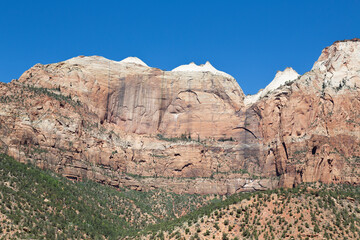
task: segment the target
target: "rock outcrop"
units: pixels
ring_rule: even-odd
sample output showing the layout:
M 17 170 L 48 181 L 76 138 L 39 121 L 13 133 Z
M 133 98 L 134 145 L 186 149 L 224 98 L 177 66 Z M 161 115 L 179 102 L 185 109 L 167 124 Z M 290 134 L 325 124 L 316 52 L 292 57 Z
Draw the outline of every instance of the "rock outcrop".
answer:
M 60 63 L 45 65 L 38 64 L 26 72 L 20 77 L 19 81 L 25 84 L 31 84 L 35 86 L 58 89 L 64 94 L 73 96 L 85 105 L 88 110 L 96 114 L 103 121 L 114 123 L 126 132 L 142 134 L 155 134 L 159 133 L 171 137 L 176 137 L 186 133 L 196 138 L 219 137 L 233 134 L 233 129 L 239 121 L 238 111 L 242 108 L 244 95 L 241 89 L 237 84 L 235 79 L 209 71 L 172 71 L 168 72 L 149 67 L 138 58 L 128 58 L 119 62 L 109 60 L 102 57 L 93 56 L 91 57 L 77 57 Z M 224 125 L 225 120 L 231 124 Z
M 243 191 L 263 190 L 281 186 L 290 187 L 303 182 L 347 183 L 356 184 L 360 182 L 358 164 L 360 158 L 360 43 L 357 39 L 335 43 L 324 50 L 311 71 L 300 76 L 291 68 L 278 72 L 272 82 L 255 96 L 246 97 L 234 78 L 227 74 L 217 70 L 209 63 L 198 66 L 194 64 L 184 65 L 169 72 L 150 67 L 138 58 L 131 57 L 118 62 L 96 56 L 88 57 L 80 56 L 63 62 L 45 65 L 37 64 L 22 75 L 19 80 L 15 80 L 8 84 L 0 84 L 0 149 L 22 162 L 32 162 L 43 168 L 48 168 L 72 179 L 88 178 L 117 187 L 124 186 L 139 190 L 162 188 L 179 193 L 228 194 Z
M 290 187 L 302 182 L 312 182 L 319 181 L 327 183 L 359 183 L 360 139 L 360 70 L 359 58 L 360 54 L 360 42 L 355 40 L 336 42 L 331 46 L 324 49 L 321 55 L 310 72 L 306 73 L 297 80 L 277 89 L 273 93 L 257 102 L 250 107 L 260 115 L 259 127 L 263 137 L 263 145 L 267 146 L 268 152 L 266 158 L 274 159 L 277 171 L 281 178 L 280 185 Z
M 286 84 L 288 84 L 300 77 L 300 76 L 296 71 L 289 67 L 282 71 L 278 71 L 275 77 L 269 85 L 267 85 L 265 89 L 261 89 L 258 93 L 253 95 L 249 95 L 245 97 L 244 102 L 247 105 L 252 104 L 256 102 L 261 98 L 265 96 L 272 91 L 273 91 Z

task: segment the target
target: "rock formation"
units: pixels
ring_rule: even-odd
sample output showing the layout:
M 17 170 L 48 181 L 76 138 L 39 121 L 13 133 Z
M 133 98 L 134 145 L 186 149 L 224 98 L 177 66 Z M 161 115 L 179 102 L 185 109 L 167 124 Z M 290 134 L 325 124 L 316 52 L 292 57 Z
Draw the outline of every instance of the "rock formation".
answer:
M 245 97 L 244 102 L 247 105 L 252 104 L 256 102 L 261 98 L 265 96 L 270 92 L 277 89 L 282 86 L 295 80 L 300 76 L 296 71 L 289 67 L 282 72 L 283 71 L 278 71 L 275 77 L 269 85 L 267 85 L 265 89 L 261 89 L 257 94 L 253 95 L 249 95 Z
M 160 133 L 168 136 L 175 137 L 187 133 L 194 137 L 217 137 L 231 135 L 239 120 L 238 112 L 243 106 L 244 94 L 233 77 L 220 74 L 212 67 L 211 71 L 187 71 L 175 70 L 168 72 L 149 67 L 138 58 L 128 58 L 119 62 L 109 60 L 99 56 L 85 57 L 80 56 L 60 63 L 45 65 L 38 64 L 23 74 L 18 81 L 22 83 L 42 87 L 59 89 L 63 94 L 73 96 L 86 105 L 87 109 L 97 115 L 103 124 L 104 121 L 118 125 L 123 131 L 141 134 L 155 134 Z M 224 125 L 224 121 L 231 123 Z
M 275 158 L 277 174 L 281 176 L 280 185 L 289 187 L 302 182 L 310 182 L 321 181 L 327 183 L 349 183 L 353 184 L 359 182 L 359 172 L 358 163 L 360 159 L 360 66 L 359 62 L 360 50 L 360 43 L 358 39 L 335 42 L 332 46 L 325 48 L 310 72 L 306 73 L 298 79 L 278 89 L 250 107 L 260 114 L 259 130 L 263 135 L 263 144 L 268 146 L 268 153 L 266 158 Z
M 0 84 L 0 149 L 22 162 L 32 162 L 43 168 L 48 168 L 72 179 L 88 178 L 114 186 L 126 186 L 140 191 L 161 187 L 175 192 L 229 194 L 241 191 L 263 190 L 280 186 L 291 187 L 302 182 L 322 181 L 328 183 L 359 183 L 360 135 L 360 42 L 355 39 L 335 43 L 324 50 L 311 71 L 300 76 L 291 67 L 277 73 L 273 81 L 255 96 L 245 96 L 233 77 L 216 69 L 209 63 L 198 66 L 193 63 L 167 71 L 150 67 L 138 58 L 131 57 L 118 62 L 95 56 L 88 57 L 80 56 L 63 62 L 45 65 L 37 64 L 22 75 L 19 80 L 14 80 L 8 84 Z

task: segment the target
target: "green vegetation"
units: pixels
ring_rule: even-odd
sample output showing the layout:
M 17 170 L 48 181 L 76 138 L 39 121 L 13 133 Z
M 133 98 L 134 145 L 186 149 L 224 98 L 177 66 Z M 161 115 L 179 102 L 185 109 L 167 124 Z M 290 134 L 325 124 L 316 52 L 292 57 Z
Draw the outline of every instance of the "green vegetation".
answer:
M 192 138 L 190 133 L 184 133 L 183 135 L 182 133 L 180 137 L 173 137 L 169 138 L 164 136 L 161 134 L 157 134 L 157 138 L 160 140 L 171 142 L 177 142 L 181 141 L 190 142 L 202 143 L 205 142 L 201 140 L 199 135 L 198 134 L 197 139 L 194 139 Z M 231 141 L 231 142 L 235 141 L 232 137 L 226 138 L 227 137 L 224 137 L 217 139 L 217 141 L 222 142 Z
M 0 103 L 8 103 L 12 102 L 12 98 L 9 96 L 0 96 Z
M 167 155 L 155 154 L 151 154 L 152 157 L 159 158 L 164 158 L 169 157 Z
M 183 135 L 182 133 L 180 137 L 175 137 L 169 138 L 165 137 L 161 134 L 157 134 L 157 138 L 160 140 L 171 142 L 185 141 L 186 142 L 196 142 L 201 143 L 199 135 L 197 140 L 191 138 L 191 134 L 184 133 Z
M 81 102 L 79 100 L 75 101 L 71 99 L 73 98 L 70 96 L 65 96 L 60 93 L 54 93 L 60 89 L 51 89 L 40 87 L 29 86 L 25 86 L 26 89 L 31 91 L 35 93 L 36 94 L 41 94 L 46 95 L 61 102 L 65 102 L 73 106 L 73 107 L 80 106 L 81 106 Z
M 218 141 L 221 142 L 229 141 L 233 141 L 235 140 L 231 137 L 229 138 L 219 138 Z
M 186 194 L 181 195 L 158 190 L 142 192 L 125 189 L 117 189 L 90 181 L 73 182 L 48 171 L 41 170 L 29 164 L 22 164 L 1 153 L 0 158 L 0 218 L 5 217 L 0 233 L 0 238 L 7 236 L 13 238 L 23 238 L 72 239 L 87 238 L 96 239 L 104 237 L 115 239 L 122 236 L 133 235 L 146 226 L 160 222 L 165 222 L 193 210 L 207 202 L 203 196 Z
M 346 79 L 344 78 L 339 84 L 337 87 L 335 87 L 336 92 L 340 91 L 342 88 L 346 86 Z
M 31 148 L 30 152 L 32 155 L 35 154 L 47 153 L 48 151 L 48 150 L 40 148 L 41 147 L 35 147 Z
M 332 185 L 304 184 L 292 189 L 279 189 L 268 191 L 233 195 L 224 201 L 213 203 L 197 210 L 185 216 L 179 221 L 179 225 L 173 229 L 171 227 L 172 223 L 179 220 L 172 220 L 166 227 L 157 230 L 167 235 L 168 232 L 177 231 L 183 236 L 186 234 L 181 230 L 187 221 L 187 234 L 194 232 L 194 229 L 199 229 L 203 233 L 206 228 L 205 236 L 211 236 L 215 239 L 306 239 L 314 238 L 319 239 L 359 239 L 360 235 L 360 211 L 359 207 L 360 195 L 360 188 L 355 186 L 347 185 Z
M 159 190 L 144 192 L 106 186 L 91 181 L 73 182 L 48 171 L 41 170 L 29 164 L 19 163 L 2 153 L 0 157 L 0 238 L 93 239 L 114 239 L 145 236 L 151 239 L 180 239 L 184 237 L 194 239 L 204 238 L 229 239 L 257 238 L 270 239 L 302 239 L 319 236 L 326 239 L 360 239 L 360 187 L 346 185 L 326 185 L 304 184 L 292 189 L 278 189 L 261 192 L 235 194 L 227 197 L 214 198 L 210 201 L 208 196 L 169 193 Z M 41 148 L 33 151 L 42 152 Z
M 308 152 L 308 149 L 303 149 L 302 150 L 298 150 L 294 151 L 293 155 L 294 153 L 294 155 L 305 154 Z

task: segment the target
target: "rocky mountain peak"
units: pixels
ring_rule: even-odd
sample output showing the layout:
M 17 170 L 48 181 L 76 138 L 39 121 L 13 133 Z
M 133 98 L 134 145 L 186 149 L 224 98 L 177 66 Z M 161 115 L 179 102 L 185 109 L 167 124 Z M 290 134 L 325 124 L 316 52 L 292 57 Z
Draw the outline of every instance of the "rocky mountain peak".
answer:
M 97 55 L 91 56 L 84 56 L 83 55 L 69 59 L 63 62 L 73 65 L 73 64 L 86 65 L 84 66 L 91 65 L 107 65 L 110 63 L 113 65 L 119 65 L 117 64 L 126 65 L 135 65 L 147 67 L 149 66 L 140 59 L 136 57 L 128 57 L 120 61 L 117 61 L 111 60 L 101 56 L 95 56 Z
M 312 69 L 313 71 L 317 71 L 324 74 L 324 81 L 325 85 L 330 86 L 337 88 L 345 86 L 351 87 L 355 87 L 360 85 L 360 39 L 355 38 L 355 39 L 339 41 L 334 42 L 332 45 L 324 49 L 318 60 L 315 63 Z
M 268 92 L 276 89 L 282 85 L 283 85 L 288 81 L 292 81 L 296 79 L 300 76 L 295 70 L 290 67 L 288 67 L 283 71 L 278 71 L 271 83 L 264 89 L 264 92 Z
M 136 57 L 128 57 L 126 58 L 119 62 L 119 63 L 134 64 L 140 65 L 143 66 L 147 67 L 149 66 L 140 59 Z
M 107 59 L 104 57 L 95 55 L 91 56 L 87 56 L 82 55 L 75 57 L 74 57 L 70 59 L 64 61 L 64 63 L 73 64 L 87 65 L 93 63 L 99 63 L 111 61 L 112 60 Z
M 296 80 L 300 76 L 293 68 L 289 67 L 288 67 L 283 71 L 278 71 L 275 76 L 273 80 L 264 88 L 266 89 L 260 90 L 257 94 L 253 95 L 250 95 L 246 96 L 245 100 L 245 104 L 252 104 L 259 100 L 262 96 L 263 97 L 270 92 L 278 88 L 283 85 L 287 82 Z
M 224 76 L 224 77 L 233 79 L 234 78 L 230 75 L 222 71 L 217 70 L 216 68 L 212 66 L 212 64 L 208 61 L 204 64 L 197 65 L 193 62 L 189 63 L 191 64 L 183 65 L 179 66 L 173 69 L 172 72 L 209 72 L 213 74 L 218 75 Z
M 340 70 L 340 71 L 347 70 L 358 70 L 360 67 L 360 40 L 356 38 L 355 39 L 349 40 L 338 41 L 334 42 L 331 46 L 324 48 L 319 58 L 315 63 L 312 69 L 313 70 L 328 71 L 332 72 Z

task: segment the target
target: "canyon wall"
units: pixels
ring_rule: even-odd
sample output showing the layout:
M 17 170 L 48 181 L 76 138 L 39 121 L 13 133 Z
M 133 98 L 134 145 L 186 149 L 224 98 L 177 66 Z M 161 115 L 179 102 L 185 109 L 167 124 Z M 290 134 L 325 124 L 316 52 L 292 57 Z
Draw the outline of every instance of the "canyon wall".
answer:
M 209 63 L 199 66 L 193 64 L 185 65 L 170 71 L 149 67 L 138 58 L 128 58 L 119 62 L 96 56 L 88 57 L 80 56 L 63 62 L 45 65 L 38 64 L 27 71 L 18 79 L 6 84 L 0 84 L 0 150 L 23 162 L 31 162 L 42 168 L 50 169 L 72 179 L 79 180 L 87 178 L 117 187 L 127 187 L 139 190 L 162 188 L 179 193 L 228 194 L 243 191 L 264 190 L 282 186 L 291 187 L 303 182 L 346 183 L 359 184 L 360 141 L 360 42 L 355 39 L 336 42 L 324 50 L 312 70 L 300 76 L 290 68 L 278 73 L 269 86 L 255 96 L 245 96 L 234 78 L 213 68 Z

